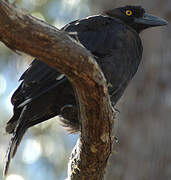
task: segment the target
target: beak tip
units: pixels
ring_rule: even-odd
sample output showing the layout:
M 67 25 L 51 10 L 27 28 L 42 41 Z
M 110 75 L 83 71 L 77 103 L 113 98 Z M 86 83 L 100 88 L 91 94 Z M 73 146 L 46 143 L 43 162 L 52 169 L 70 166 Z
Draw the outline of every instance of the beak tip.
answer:
M 160 18 L 158 22 L 158 26 L 164 26 L 168 24 L 168 23 L 169 22 L 164 19 Z
M 167 25 L 168 23 L 168 21 L 164 20 L 164 21 L 163 25 Z
M 154 16 L 150 14 L 145 13 L 143 17 L 138 19 L 136 19 L 136 22 L 140 24 L 149 25 L 149 27 L 158 26 L 163 26 L 168 24 L 168 22 L 166 20 L 156 16 Z

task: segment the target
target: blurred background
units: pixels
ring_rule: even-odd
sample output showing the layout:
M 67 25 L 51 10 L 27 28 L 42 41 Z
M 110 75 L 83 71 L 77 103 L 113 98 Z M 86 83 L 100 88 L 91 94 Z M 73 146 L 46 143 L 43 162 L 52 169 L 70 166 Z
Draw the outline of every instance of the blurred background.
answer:
M 171 54 L 171 24 L 166 27 L 160 27 L 153 29 L 149 29 L 141 34 L 144 48 L 143 60 L 136 76 L 118 104 L 117 108 L 119 109 L 117 135 L 119 139 L 118 143 L 114 144 L 113 151 L 106 173 L 105 180 L 171 180 L 171 83 L 171 62 L 170 58 Z M 48 121 L 30 129 L 25 135 L 16 155 L 11 164 L 6 180 L 62 180 L 66 178 L 67 174 L 67 165 L 68 159 L 77 139 L 78 135 L 68 135 L 59 124 L 57 117 Z M 131 4 L 142 5 L 149 12 L 164 18 L 171 23 L 171 1 L 167 0 L 157 0 L 153 1 L 143 0 L 117 0 L 22 0 L 16 0 L 15 5 L 26 10 L 34 16 L 38 17 L 59 28 L 73 20 L 98 13 L 110 8 Z M 0 43 L 0 160 L 0 179 L 2 179 L 2 171 L 5 158 L 4 158 L 9 142 L 10 136 L 5 133 L 5 124 L 10 118 L 12 114 L 12 107 L 10 101 L 10 97 L 19 84 L 18 80 L 20 76 L 30 63 L 32 58 L 25 55 L 18 55 L 13 52 Z M 15 1 L 9 0 L 13 3 Z

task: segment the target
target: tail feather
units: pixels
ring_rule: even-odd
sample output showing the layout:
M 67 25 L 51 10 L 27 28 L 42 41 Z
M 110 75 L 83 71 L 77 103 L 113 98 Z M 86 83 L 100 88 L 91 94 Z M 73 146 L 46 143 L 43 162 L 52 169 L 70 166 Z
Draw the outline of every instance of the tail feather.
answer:
M 29 127 L 27 123 L 25 121 L 27 120 L 26 115 L 27 115 L 26 108 L 28 107 L 24 107 L 22 112 L 15 129 L 11 138 L 10 142 L 6 155 L 6 160 L 4 168 L 3 175 L 6 176 L 8 171 L 11 159 L 14 157 L 17 151 L 17 149 L 26 131 Z
M 6 158 L 7 158 L 5 163 L 3 175 L 6 176 L 8 171 L 11 159 L 15 156 L 17 149 L 21 141 L 23 136 L 27 129 L 27 127 L 24 131 L 22 130 L 23 131 L 18 133 L 20 133 L 20 136 L 19 136 L 16 134 L 13 135 L 10 142 L 9 147 L 6 154 Z
M 16 109 L 16 108 L 12 111 L 15 111 L 12 113 L 14 113 L 12 118 L 7 122 L 6 127 L 7 128 L 5 128 L 7 133 L 11 134 L 14 133 L 15 130 L 18 123 L 18 121 L 20 117 L 23 110 L 23 108 L 20 108 Z

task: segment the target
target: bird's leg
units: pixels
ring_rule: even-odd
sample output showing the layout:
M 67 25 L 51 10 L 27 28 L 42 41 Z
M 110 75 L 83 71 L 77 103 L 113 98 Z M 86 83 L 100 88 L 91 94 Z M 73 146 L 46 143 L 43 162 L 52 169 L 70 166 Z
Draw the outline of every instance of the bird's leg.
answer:
M 115 124 L 116 122 L 115 128 L 115 132 L 114 139 L 115 143 L 118 143 L 119 141 L 118 136 L 116 135 L 118 130 L 118 126 L 119 122 L 118 124 L 118 119 L 115 119 Z M 118 115 L 120 112 L 117 108 L 115 108 L 116 103 L 115 102 L 111 102 L 112 106 Z

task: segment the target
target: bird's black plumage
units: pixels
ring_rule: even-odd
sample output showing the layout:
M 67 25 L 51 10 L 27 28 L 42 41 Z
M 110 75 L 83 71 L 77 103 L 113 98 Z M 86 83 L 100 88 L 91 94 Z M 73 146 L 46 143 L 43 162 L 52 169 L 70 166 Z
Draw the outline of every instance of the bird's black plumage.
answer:
M 156 17 L 147 15 L 144 9 L 139 6 L 125 6 L 127 7 L 118 8 L 105 12 L 101 15 L 92 16 L 72 22 L 61 29 L 61 31 L 66 31 L 73 38 L 78 41 L 91 52 L 103 71 L 108 83 L 108 90 L 113 104 L 116 104 L 122 95 L 126 87 L 137 71 L 142 55 L 142 47 L 141 40 L 139 36 L 139 33 L 146 28 L 154 26 L 165 25 L 166 21 Z M 21 84 L 20 85 L 13 95 L 11 100 L 14 107 L 14 114 L 7 124 L 6 131 L 13 134 L 12 137 L 8 153 L 8 158 L 5 170 L 6 174 L 8 167 L 11 158 L 15 155 L 17 147 L 19 144 L 26 130 L 30 127 L 58 115 L 62 115 L 64 119 L 63 118 L 64 125 L 69 127 L 71 132 L 79 131 L 80 123 L 77 114 L 77 106 L 74 91 L 71 84 L 66 77 L 59 72 L 40 61 L 35 59 L 21 77 Z

